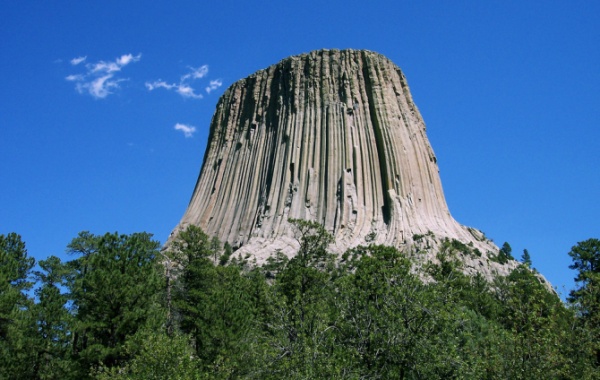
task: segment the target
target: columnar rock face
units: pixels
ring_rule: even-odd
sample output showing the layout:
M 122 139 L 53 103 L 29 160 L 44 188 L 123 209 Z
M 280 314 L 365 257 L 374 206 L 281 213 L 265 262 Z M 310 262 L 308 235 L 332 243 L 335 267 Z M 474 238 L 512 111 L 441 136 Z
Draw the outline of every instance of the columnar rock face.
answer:
M 497 252 L 497 248 L 478 231 L 458 224 L 450 215 L 441 185 L 436 158 L 426 136 L 425 124 L 411 96 L 406 79 L 400 69 L 384 56 L 368 51 L 342 50 L 322 50 L 288 58 L 233 84 L 220 98 L 211 124 L 209 140 L 199 178 L 187 210 L 176 230 L 191 224 L 198 225 L 208 234 L 228 242 L 243 254 L 250 253 L 260 262 L 277 249 L 291 255 L 298 248 L 288 218 L 317 221 L 334 235 L 336 242 L 332 250 L 339 252 L 359 244 L 376 243 L 396 246 L 402 249 L 413 247 L 436 247 L 443 238 L 455 239 L 479 249 L 483 257 L 473 259 L 470 266 L 505 271 L 499 265 L 484 262 L 488 252 Z

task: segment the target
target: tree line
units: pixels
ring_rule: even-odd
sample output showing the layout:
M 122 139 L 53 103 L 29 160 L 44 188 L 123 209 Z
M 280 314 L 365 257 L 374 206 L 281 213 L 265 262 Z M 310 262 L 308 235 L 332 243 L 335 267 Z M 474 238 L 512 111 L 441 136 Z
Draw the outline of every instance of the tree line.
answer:
M 254 265 L 194 225 L 181 232 L 165 252 L 149 233 L 95 235 L 84 231 L 69 243 L 66 251 L 74 257 L 65 263 L 53 255 L 36 266 L 19 234 L 0 235 L 0 379 L 319 379 L 600 379 L 600 240 L 590 239 L 576 244 L 570 252 L 578 281 L 566 304 L 544 286 L 532 268 L 529 253 L 524 251 L 522 263 L 507 276 L 497 276 L 492 280 L 464 274 L 458 257 L 470 248 L 461 243 L 444 241 L 435 260 L 416 273 L 411 256 L 392 247 L 372 245 L 350 249 L 340 257 L 332 255 L 327 249 L 333 238 L 320 224 L 293 219 L 300 250 L 292 259 L 276 251 L 263 266 Z M 501 248 L 499 260 L 514 260 L 507 243 Z

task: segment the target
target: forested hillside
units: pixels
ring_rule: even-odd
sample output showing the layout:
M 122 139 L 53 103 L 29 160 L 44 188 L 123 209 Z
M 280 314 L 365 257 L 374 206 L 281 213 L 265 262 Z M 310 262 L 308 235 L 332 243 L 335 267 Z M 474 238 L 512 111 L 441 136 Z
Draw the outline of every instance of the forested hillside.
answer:
M 600 240 L 590 239 L 575 245 L 570 253 L 579 284 L 565 304 L 544 286 L 531 266 L 529 254 L 525 251 L 521 265 L 507 276 L 488 282 L 481 276 L 465 276 L 456 257 L 468 253 L 469 247 L 448 241 L 442 245 L 436 261 L 414 271 L 419 252 L 400 252 L 395 248 L 373 245 L 350 249 L 340 258 L 326 251 L 332 237 L 318 224 L 292 219 L 301 250 L 291 260 L 275 251 L 267 264 L 257 267 L 196 227 L 190 225 L 164 252 L 148 233 L 96 235 L 83 231 L 66 246 L 73 258 L 65 263 L 53 256 L 34 265 L 19 234 L 0 235 L 0 379 L 206 379 L 233 378 L 280 379 L 379 379 L 595 379 L 600 377 Z M 513 259 L 507 243 L 501 250 L 502 260 Z

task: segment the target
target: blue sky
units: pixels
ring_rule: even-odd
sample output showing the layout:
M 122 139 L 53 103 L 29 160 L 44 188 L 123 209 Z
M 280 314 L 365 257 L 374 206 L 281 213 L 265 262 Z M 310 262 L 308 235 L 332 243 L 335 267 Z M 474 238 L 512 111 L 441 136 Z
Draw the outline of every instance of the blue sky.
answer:
M 29 254 L 39 260 L 53 254 L 65 258 L 64 248 L 82 229 L 96 233 L 149 231 L 163 243 L 186 209 L 201 166 L 210 120 L 220 94 L 234 82 L 291 55 L 323 48 L 369 49 L 386 55 L 403 70 L 428 129 L 428 135 L 438 159 L 442 181 L 451 212 L 458 222 L 481 229 L 499 245 L 508 240 L 517 258 L 527 247 L 537 268 L 563 293 L 573 287 L 574 272 L 568 269 L 570 246 L 591 237 L 600 237 L 600 148 L 600 22 L 600 2 L 594 1 L 301 1 L 223 1 L 211 3 L 196 1 L 23 1 L 0 3 L 0 69 L 3 75 L 0 87 L 0 233 L 18 232 L 27 243 Z

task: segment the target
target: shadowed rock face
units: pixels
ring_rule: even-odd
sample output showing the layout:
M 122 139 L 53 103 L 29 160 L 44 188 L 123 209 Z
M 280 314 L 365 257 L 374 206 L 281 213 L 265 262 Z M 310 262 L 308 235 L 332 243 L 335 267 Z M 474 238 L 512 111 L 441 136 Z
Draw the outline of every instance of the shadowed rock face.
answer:
M 198 225 L 207 233 L 255 257 L 259 263 L 277 249 L 292 255 L 298 247 L 287 219 L 296 218 L 317 221 L 334 235 L 336 242 L 333 250 L 339 252 L 359 244 L 378 243 L 400 247 L 435 248 L 444 237 L 471 244 L 483 253 L 482 259 L 473 258 L 467 264 L 477 270 L 492 264 L 483 265 L 488 251 L 497 252 L 497 248 L 478 231 L 460 225 L 451 217 L 444 197 L 435 156 L 426 136 L 424 122 L 411 96 L 406 79 L 400 69 L 384 56 L 368 51 L 340 50 L 322 50 L 288 58 L 233 84 L 221 97 L 211 123 L 209 140 L 200 175 L 188 208 L 175 231 L 189 224 Z

